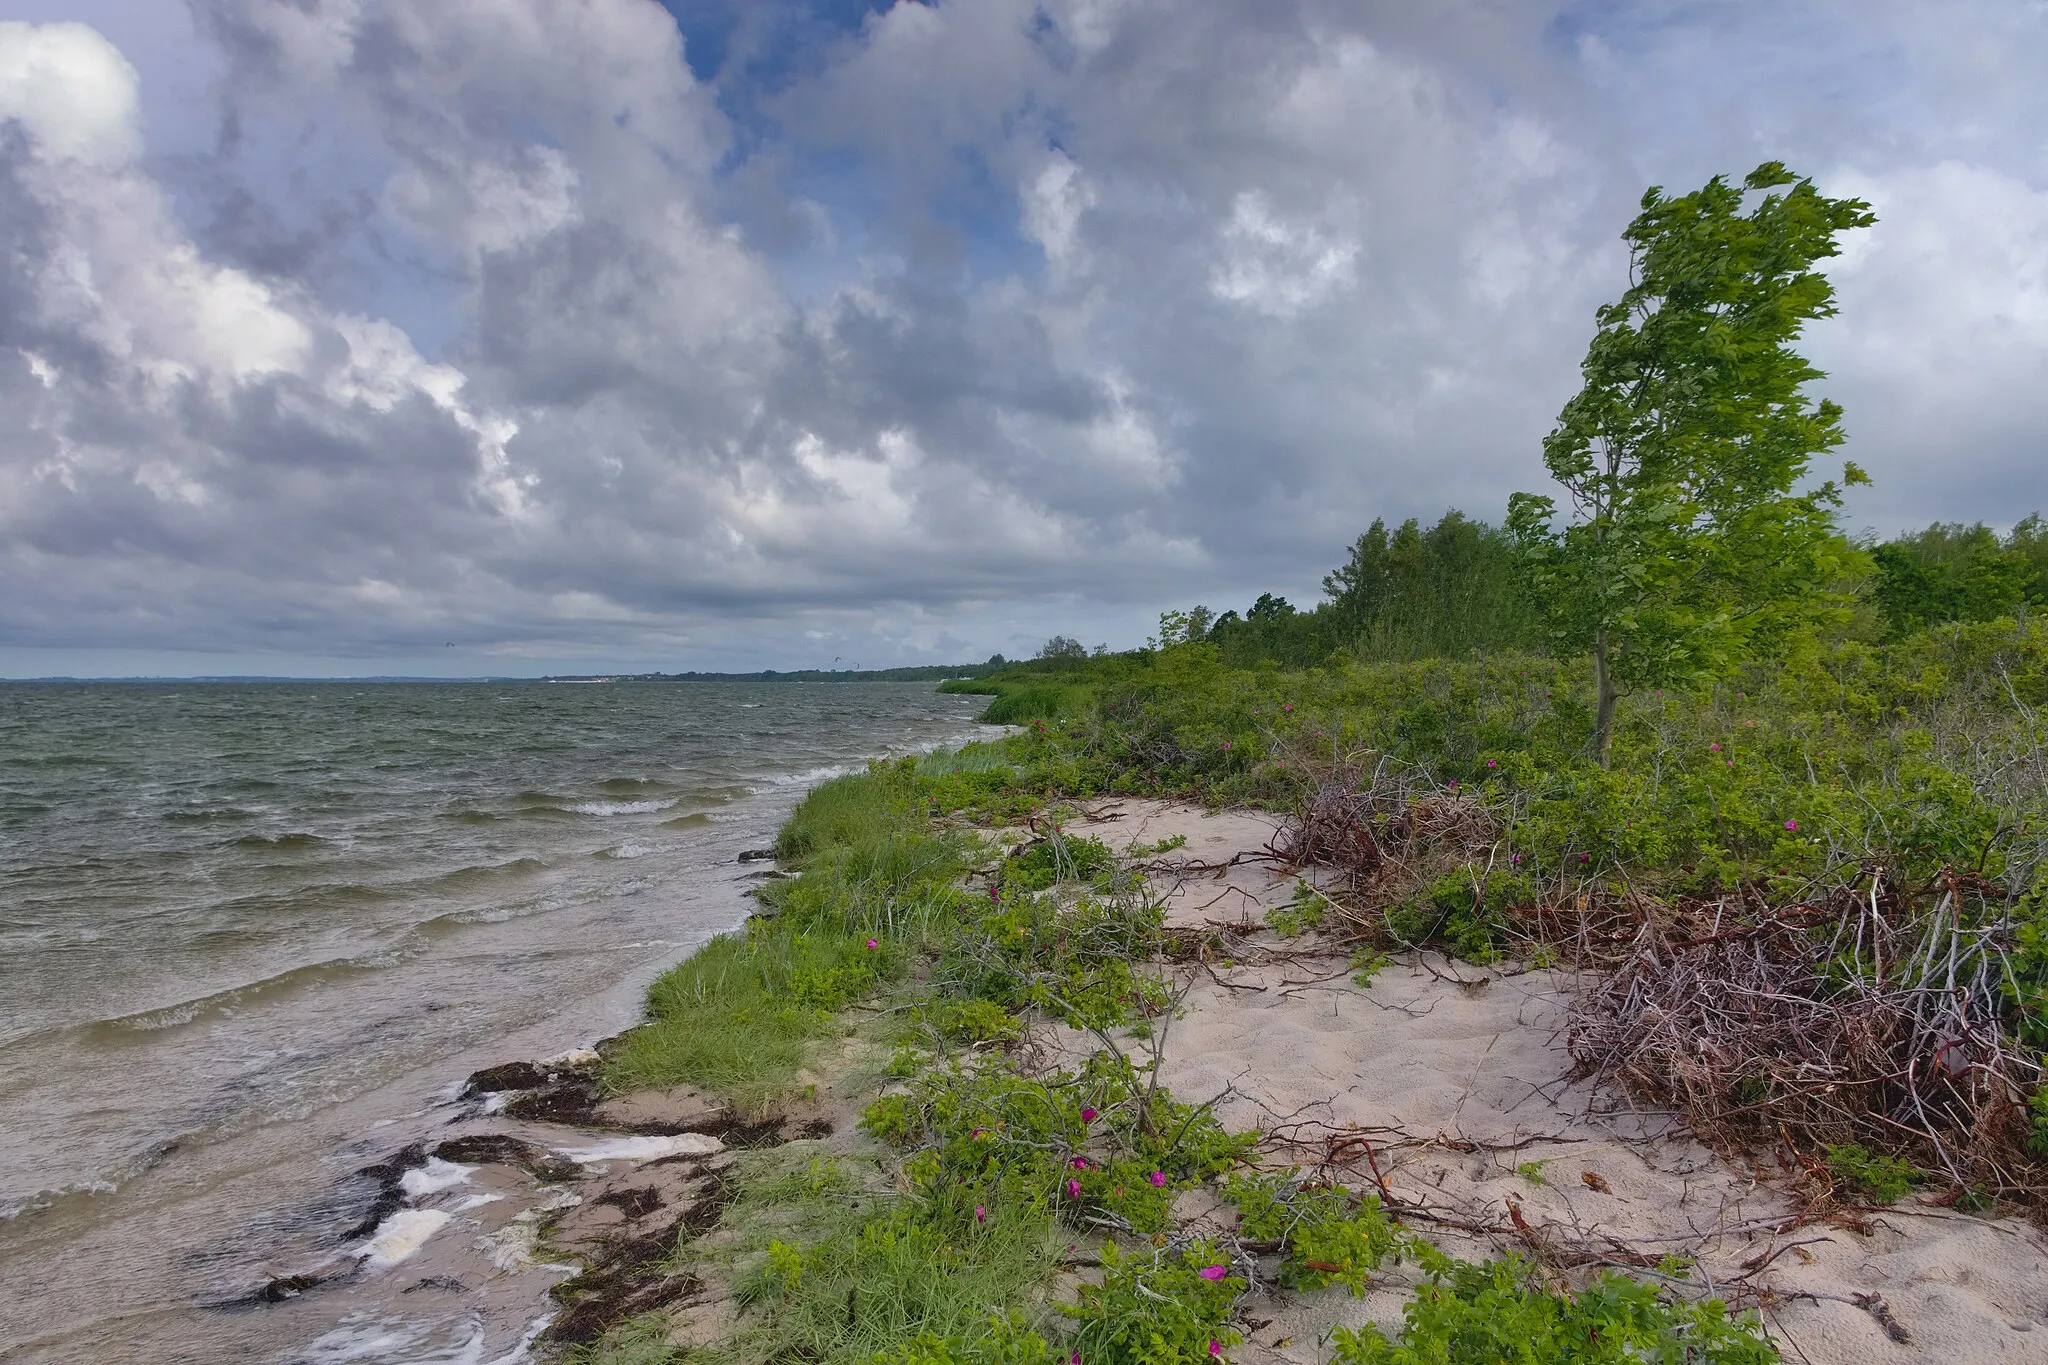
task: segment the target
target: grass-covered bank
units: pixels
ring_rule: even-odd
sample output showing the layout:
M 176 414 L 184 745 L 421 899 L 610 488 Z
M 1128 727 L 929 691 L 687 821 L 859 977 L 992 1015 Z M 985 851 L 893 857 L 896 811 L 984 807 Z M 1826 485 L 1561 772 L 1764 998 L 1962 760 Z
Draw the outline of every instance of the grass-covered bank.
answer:
M 759 1114 L 802 1099 L 825 1065 L 862 1074 L 858 1136 L 748 1153 L 728 1175 L 730 1197 L 719 1225 L 678 1243 L 671 1271 L 727 1285 L 736 1314 L 709 1330 L 680 1330 L 660 1314 L 621 1325 L 573 1358 L 616 1363 L 684 1360 L 1131 1365 L 1226 1358 L 1243 1339 L 1237 1307 L 1262 1273 L 1299 1290 L 1364 1287 L 1389 1260 L 1420 1261 L 1426 1283 L 1404 1332 L 1341 1334 L 1333 1348 L 1342 1361 L 1506 1360 L 1503 1343 L 1526 1335 L 1545 1344 L 1529 1361 L 1633 1359 L 1655 1349 L 1705 1363 L 1775 1359 L 1769 1344 L 1714 1302 L 1603 1274 L 1570 1293 L 1542 1267 L 1512 1259 L 1478 1266 L 1452 1260 L 1416 1239 L 1374 1198 L 1255 1164 L 1256 1134 L 1227 1134 L 1207 1109 L 1159 1086 L 1155 1069 L 1182 990 L 1152 886 L 1099 843 L 1061 830 L 1059 802 L 1090 783 L 1097 731 L 1078 723 L 1071 734 L 1046 726 L 962 753 L 886 763 L 818 787 L 791 817 L 777 844 L 794 877 L 763 888 L 763 916 L 664 975 L 650 991 L 649 1021 L 614 1048 L 604 1080 L 613 1089 L 688 1083 Z M 1080 1030 L 1098 1044 L 1086 1064 L 1064 1070 L 1034 1066 L 1019 1040 L 1053 1023 Z M 1182 1230 L 1174 1201 L 1198 1189 L 1237 1206 L 1238 1232 L 1218 1242 Z

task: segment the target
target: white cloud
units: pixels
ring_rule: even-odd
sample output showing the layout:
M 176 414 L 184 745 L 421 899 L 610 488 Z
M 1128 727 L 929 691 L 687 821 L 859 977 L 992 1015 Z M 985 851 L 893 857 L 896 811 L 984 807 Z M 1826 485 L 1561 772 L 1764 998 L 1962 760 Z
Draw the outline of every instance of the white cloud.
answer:
M 79 23 L 37 25 L 0 20 L 0 122 L 19 120 L 46 155 L 104 166 L 119 165 L 138 153 L 136 72 L 119 51 L 94 29 Z
M 1287 317 L 1317 305 L 1356 284 L 1357 241 L 1333 237 L 1311 223 L 1288 223 L 1276 218 L 1265 197 L 1256 190 L 1240 193 L 1233 202 L 1230 220 L 1221 230 L 1222 259 L 1211 275 L 1210 287 L 1219 297 L 1276 317 Z

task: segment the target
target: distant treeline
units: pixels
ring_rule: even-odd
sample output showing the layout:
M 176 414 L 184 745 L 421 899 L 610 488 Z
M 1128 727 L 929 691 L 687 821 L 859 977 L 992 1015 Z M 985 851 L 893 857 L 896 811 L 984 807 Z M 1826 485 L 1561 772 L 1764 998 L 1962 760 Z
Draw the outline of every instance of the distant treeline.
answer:
M 1233 666 L 1309 667 L 1340 651 L 1359 661 L 1397 661 L 1541 647 L 1538 619 L 1519 587 L 1521 576 L 1515 546 L 1505 531 L 1452 510 L 1428 528 L 1412 518 L 1391 529 L 1379 519 L 1353 544 L 1347 561 L 1324 579 L 1325 598 L 1306 611 L 1267 593 L 1242 612 L 1201 607 L 1167 614 L 1160 644 L 1208 641 Z M 1855 595 L 1864 605 L 1856 632 L 1876 638 L 1899 638 L 1943 622 L 1986 620 L 2048 605 L 2048 523 L 2034 514 L 2002 536 L 1985 526 L 1942 523 L 1887 541 L 1865 544 L 1871 571 Z M 1034 665 L 1053 670 L 1084 657 L 1069 641 L 1055 640 Z

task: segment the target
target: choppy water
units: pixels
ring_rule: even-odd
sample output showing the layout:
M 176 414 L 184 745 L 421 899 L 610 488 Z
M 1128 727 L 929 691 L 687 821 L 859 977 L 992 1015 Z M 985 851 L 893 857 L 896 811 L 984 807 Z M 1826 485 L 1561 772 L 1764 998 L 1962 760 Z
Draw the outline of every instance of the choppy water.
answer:
M 739 850 L 764 844 L 808 782 L 866 757 L 968 738 L 979 701 L 896 684 L 181 684 L 0 684 L 0 1359 L 45 1361 L 282 1359 L 294 1348 L 258 1316 L 204 1308 L 258 1284 L 264 1254 L 330 1233 L 335 1175 L 478 1064 L 559 1051 L 630 1023 L 651 975 L 745 913 Z

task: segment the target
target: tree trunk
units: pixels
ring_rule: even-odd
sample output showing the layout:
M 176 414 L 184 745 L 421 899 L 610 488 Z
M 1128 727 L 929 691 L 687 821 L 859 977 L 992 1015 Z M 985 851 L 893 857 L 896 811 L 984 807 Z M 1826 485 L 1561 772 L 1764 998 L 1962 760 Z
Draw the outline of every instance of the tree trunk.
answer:
M 1596 633 L 1594 645 L 1597 697 L 1594 739 L 1597 761 L 1603 769 L 1609 767 L 1614 716 L 1619 693 L 1609 666 L 1607 641 L 1604 632 Z

